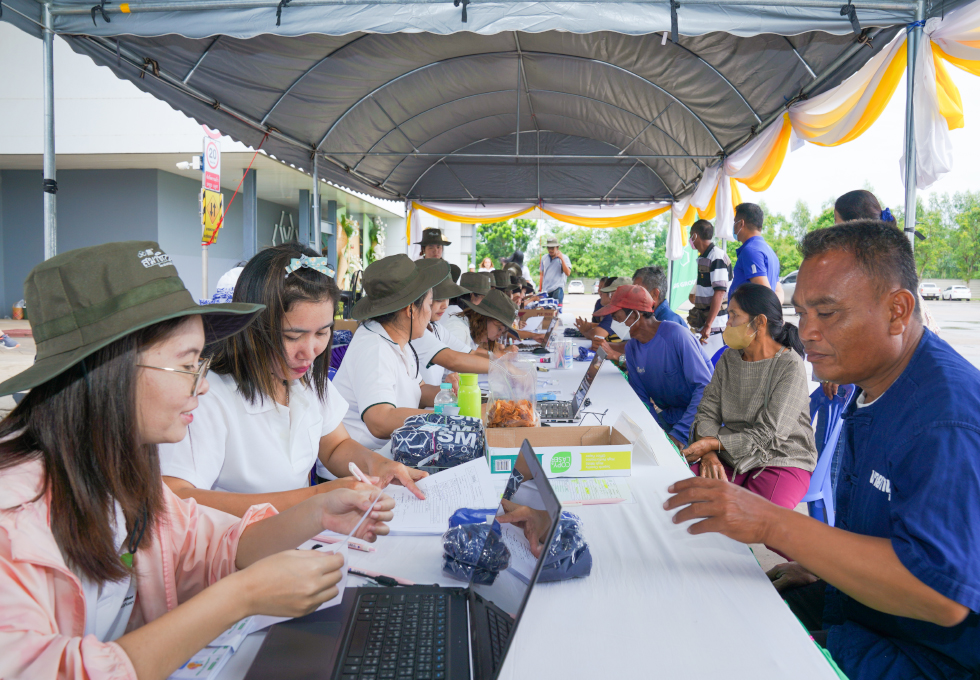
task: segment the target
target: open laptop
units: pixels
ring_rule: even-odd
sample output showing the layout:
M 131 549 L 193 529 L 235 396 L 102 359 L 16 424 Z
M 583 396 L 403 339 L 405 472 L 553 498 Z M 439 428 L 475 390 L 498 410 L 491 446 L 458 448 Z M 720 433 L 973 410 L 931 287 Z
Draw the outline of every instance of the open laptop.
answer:
M 547 347 L 554 329 L 557 324 L 557 316 L 550 318 L 544 339 L 540 343 L 536 341 L 524 341 L 516 345 L 519 352 L 531 352 L 541 347 Z
M 606 356 L 605 350 L 598 348 L 586 372 L 575 393 L 570 401 L 537 401 L 537 407 L 541 422 L 575 422 L 581 418 L 578 414 L 584 402 L 594 380 Z
M 245 680 L 294 680 L 316 678 L 327 680 L 463 680 L 495 680 L 498 676 L 533 587 L 549 550 L 542 550 L 529 583 L 525 583 L 510 570 L 501 571 L 491 585 L 472 583 L 465 587 L 422 586 L 346 588 L 340 605 L 272 626 L 247 675 Z M 551 545 L 560 518 L 561 506 L 529 443 L 525 440 L 503 496 L 546 514 L 550 522 L 543 545 Z

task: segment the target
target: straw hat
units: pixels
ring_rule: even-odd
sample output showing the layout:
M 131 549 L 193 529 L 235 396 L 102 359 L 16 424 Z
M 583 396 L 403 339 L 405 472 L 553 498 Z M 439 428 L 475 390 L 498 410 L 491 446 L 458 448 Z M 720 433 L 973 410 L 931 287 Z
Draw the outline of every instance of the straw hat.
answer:
M 61 374 L 97 351 L 136 331 L 162 321 L 189 316 L 200 316 L 204 323 L 206 343 L 211 343 L 243 330 L 265 306 L 260 304 L 234 303 L 198 305 L 179 277 L 170 257 L 153 241 L 126 241 L 78 249 L 60 254 L 36 266 L 25 280 L 24 291 L 37 350 L 36 361 L 32 366 L 0 384 L 0 396 L 34 388 Z
M 425 260 L 419 261 L 433 263 L 419 268 L 407 255 L 398 254 L 383 258 L 372 263 L 364 271 L 362 280 L 365 296 L 355 304 L 351 315 L 355 320 L 362 321 L 395 312 L 408 306 L 450 275 L 450 265 L 442 259 Z

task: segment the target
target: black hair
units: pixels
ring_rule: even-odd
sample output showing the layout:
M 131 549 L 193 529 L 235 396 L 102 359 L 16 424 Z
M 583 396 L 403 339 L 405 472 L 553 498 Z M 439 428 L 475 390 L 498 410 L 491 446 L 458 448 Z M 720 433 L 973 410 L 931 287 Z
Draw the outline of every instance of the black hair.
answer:
M 751 226 L 756 230 L 762 230 L 764 222 L 764 214 L 762 210 L 758 205 L 751 203 L 740 203 L 735 210 L 735 220 L 742 219 L 746 224 Z
M 524 253 L 519 250 L 515 250 L 513 254 L 510 259 L 510 262 L 517 263 L 515 264 L 523 265 L 524 261 Z
M 874 220 L 881 220 L 882 209 L 878 200 L 872 193 L 866 190 L 855 190 L 844 194 L 837 199 L 834 206 L 834 210 L 844 222 L 863 219 Z
M 782 312 L 782 307 L 774 291 L 766 286 L 753 283 L 744 283 L 737 288 L 731 297 L 746 314 L 753 318 L 761 315 L 766 317 L 768 332 L 772 339 L 785 347 L 793 349 L 802 357 L 804 356 L 804 347 L 799 335 L 797 327 L 792 324 L 784 322 Z
M 808 233 L 802 240 L 799 247 L 804 261 L 831 251 L 842 251 L 852 254 L 860 268 L 873 282 L 877 291 L 882 295 L 886 293 L 896 284 L 912 293 L 915 298 L 915 312 L 921 311 L 918 299 L 918 279 L 913 250 L 905 234 L 892 223 L 874 219 L 858 219 Z
M 651 293 L 655 289 L 659 291 L 659 296 L 661 300 L 665 299 L 667 294 L 667 277 L 662 267 L 656 266 L 648 266 L 638 269 L 633 276 L 633 280 L 639 279 L 641 286 Z
M 711 242 L 714 236 L 714 227 L 710 221 L 703 219 L 699 219 L 691 226 L 690 231 L 692 235 L 696 235 L 704 241 Z

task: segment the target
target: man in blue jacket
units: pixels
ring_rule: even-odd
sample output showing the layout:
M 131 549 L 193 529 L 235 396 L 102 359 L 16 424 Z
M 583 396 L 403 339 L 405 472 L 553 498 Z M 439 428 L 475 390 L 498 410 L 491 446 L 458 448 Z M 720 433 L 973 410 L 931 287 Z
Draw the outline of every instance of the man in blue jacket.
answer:
M 785 597 L 796 611 L 813 620 L 806 622 L 850 679 L 975 678 L 980 674 L 980 457 L 980 372 L 937 336 L 923 327 L 916 300 L 917 278 L 913 252 L 905 236 L 889 223 L 864 219 L 809 233 L 801 243 L 803 258 L 793 302 L 800 316 L 800 335 L 817 378 L 841 384 L 855 383 L 860 391 L 844 413 L 835 528 L 774 505 L 738 487 L 715 480 L 691 479 L 674 483 L 666 509 L 682 508 L 673 521 L 702 520 L 688 527 L 691 533 L 717 531 L 747 543 L 765 543 L 795 560 L 770 572 L 780 590 L 798 588 Z

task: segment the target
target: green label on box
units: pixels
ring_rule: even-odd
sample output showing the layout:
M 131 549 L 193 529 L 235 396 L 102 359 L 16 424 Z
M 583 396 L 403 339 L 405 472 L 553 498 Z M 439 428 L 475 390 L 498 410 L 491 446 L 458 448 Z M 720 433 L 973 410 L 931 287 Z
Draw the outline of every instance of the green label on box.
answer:
M 629 451 L 615 451 L 601 452 L 590 451 L 581 453 L 581 471 L 620 470 L 629 469 L 631 456 Z
M 553 454 L 550 463 L 551 473 L 558 474 L 568 471 L 571 467 L 572 463 L 572 455 L 570 451 L 561 451 Z

